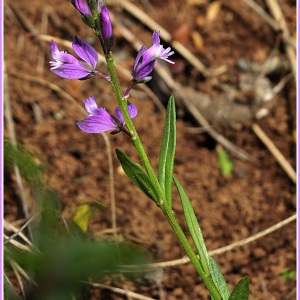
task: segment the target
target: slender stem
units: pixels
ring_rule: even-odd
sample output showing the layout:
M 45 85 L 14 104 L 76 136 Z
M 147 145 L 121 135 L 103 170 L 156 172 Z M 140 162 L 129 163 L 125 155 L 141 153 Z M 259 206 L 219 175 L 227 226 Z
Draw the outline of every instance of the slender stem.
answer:
M 166 205 L 165 205 L 160 206 L 160 207 L 165 216 L 172 228 L 189 258 L 192 263 L 208 289 L 213 297 L 214 300 L 222 300 L 223 298 L 220 293 L 215 284 L 210 273 L 206 274 L 202 267 L 199 259 L 193 250 L 191 246 L 177 221 L 171 208 L 170 208 Z
M 133 143 L 138 153 L 143 164 L 150 179 L 154 184 L 162 199 L 157 199 L 158 203 L 164 200 L 164 195 L 158 181 L 147 155 L 142 144 L 137 132 L 131 119 L 128 112 L 127 104 L 127 100 L 123 98 L 123 97 L 119 81 L 114 64 L 114 59 L 112 55 L 106 56 L 107 64 L 111 79 L 111 85 L 117 100 L 118 105 L 120 108 Z

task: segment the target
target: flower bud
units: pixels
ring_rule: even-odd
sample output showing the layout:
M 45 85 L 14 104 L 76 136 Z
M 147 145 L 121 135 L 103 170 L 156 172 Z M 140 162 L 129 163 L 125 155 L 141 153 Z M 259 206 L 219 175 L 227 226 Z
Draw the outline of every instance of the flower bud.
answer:
M 104 43 L 105 49 L 106 47 L 107 52 L 110 52 L 111 48 L 113 44 L 113 37 L 112 24 L 110 18 L 109 13 L 105 5 L 101 7 L 100 22 L 100 27 L 101 33 Z
M 95 22 L 93 18 L 92 13 L 89 6 L 86 1 L 87 0 L 71 0 L 71 2 L 75 8 L 79 11 L 82 17 L 83 22 L 87 24 L 90 28 L 94 28 L 95 26 Z

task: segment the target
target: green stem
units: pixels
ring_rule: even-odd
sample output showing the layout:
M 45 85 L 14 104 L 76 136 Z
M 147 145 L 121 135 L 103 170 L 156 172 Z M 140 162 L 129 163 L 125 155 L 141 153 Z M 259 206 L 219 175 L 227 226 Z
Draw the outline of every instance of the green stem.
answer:
M 164 196 L 154 171 L 142 144 L 131 118 L 130 118 L 127 107 L 127 100 L 122 98 L 123 97 L 119 81 L 114 64 L 114 59 L 112 55 L 106 56 L 107 64 L 111 79 L 111 85 L 117 100 L 118 105 L 120 108 L 124 118 L 126 125 L 131 136 L 132 141 L 139 154 L 141 160 L 152 183 L 154 183 L 156 188 L 159 192 L 161 196 L 161 199 L 158 199 L 158 203 L 164 200 Z
M 210 292 L 214 300 L 222 300 L 223 298 L 216 286 L 214 282 L 210 273 L 206 274 L 202 267 L 199 259 L 193 250 L 191 246 L 177 221 L 171 208 L 170 209 L 167 205 L 163 205 L 160 207 L 165 216 L 172 228 L 180 242 L 191 262 L 194 266 L 198 273 L 202 279 L 205 285 Z
M 166 201 L 165 197 L 157 178 L 146 153 L 132 121 L 129 115 L 127 107 L 127 100 L 122 98 L 123 97 L 119 81 L 114 64 L 114 59 L 112 55 L 105 55 L 109 72 L 111 79 L 111 85 L 119 106 L 123 115 L 125 122 L 132 139 L 132 141 L 137 151 L 149 177 L 152 183 L 154 183 L 156 188 L 160 195 L 161 199 L 157 199 L 156 203 L 161 209 L 175 233 L 179 240 L 182 246 L 190 259 L 192 263 L 203 280 L 206 286 L 215 300 L 221 300 L 223 299 L 214 282 L 210 274 L 206 274 L 202 267 L 200 262 L 188 241 L 176 219 L 171 208 L 165 205 Z

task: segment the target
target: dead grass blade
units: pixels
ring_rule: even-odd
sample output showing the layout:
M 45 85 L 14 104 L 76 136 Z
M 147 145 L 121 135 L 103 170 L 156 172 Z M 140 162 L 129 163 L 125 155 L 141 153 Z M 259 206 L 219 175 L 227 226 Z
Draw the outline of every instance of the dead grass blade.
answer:
M 285 172 L 292 181 L 296 184 L 297 180 L 297 175 L 295 171 L 289 163 L 275 145 L 264 132 L 261 127 L 258 124 L 254 123 L 252 125 L 252 129 L 258 137 L 268 149 Z

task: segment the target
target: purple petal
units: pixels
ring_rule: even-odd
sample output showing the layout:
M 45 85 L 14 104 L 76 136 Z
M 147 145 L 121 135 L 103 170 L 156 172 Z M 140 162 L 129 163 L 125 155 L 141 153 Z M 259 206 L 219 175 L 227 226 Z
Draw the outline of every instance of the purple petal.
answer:
M 98 109 L 95 98 L 93 97 L 95 96 L 90 96 L 88 99 L 84 100 L 84 103 L 86 111 L 91 115 L 96 114 L 97 114 L 97 111 L 96 110 Z
M 77 126 L 82 130 L 85 132 L 90 133 L 101 133 L 110 130 L 115 130 L 119 129 L 115 121 L 107 112 L 104 108 L 99 108 L 97 109 L 98 113 L 97 115 L 88 116 L 88 117 L 81 121 L 76 121 Z
M 63 64 L 63 65 L 51 69 L 55 74 L 63 78 L 74 79 L 85 79 L 90 77 L 94 74 L 91 71 L 84 67 L 80 64 Z
M 172 64 L 174 64 L 176 63 L 170 60 L 166 58 L 169 58 L 167 57 L 174 54 L 174 50 L 173 52 L 170 47 L 169 47 L 165 49 L 161 46 L 157 51 L 156 55 L 155 53 L 156 58 L 164 60 Z
M 152 36 L 153 44 L 155 44 L 159 45 L 160 43 L 160 39 L 159 34 L 160 36 L 160 31 L 154 31 Z
M 156 60 L 157 59 L 152 59 L 139 67 L 137 73 L 134 77 L 135 80 L 141 80 L 148 76 L 152 71 L 153 71 Z
M 125 121 L 122 113 L 120 108 L 118 106 L 115 110 L 115 114 L 117 118 L 123 126 L 125 125 Z
M 55 41 L 51 40 L 50 44 L 51 50 L 51 55 L 54 60 L 49 62 L 52 70 L 60 66 L 65 63 L 72 64 L 77 64 L 78 62 L 78 61 L 73 55 L 69 54 L 64 51 L 59 51 L 58 47 Z
M 136 107 L 136 106 L 129 102 L 128 103 L 128 112 L 131 119 L 135 117 L 136 117 L 136 116 L 138 112 L 137 108 Z
M 75 36 L 73 43 L 72 42 L 72 47 L 75 52 L 80 58 L 86 62 L 91 66 L 94 68 L 95 68 L 98 61 L 98 55 L 96 51 L 92 46 L 76 37 Z
M 131 119 L 135 117 L 137 115 L 138 111 L 136 107 L 136 106 L 129 102 L 128 103 L 128 112 Z M 120 108 L 118 106 L 115 110 L 115 114 L 117 117 L 117 118 L 124 127 L 125 123 L 123 115 Z
M 138 53 L 133 66 L 131 72 L 132 77 L 135 77 L 137 71 L 138 65 L 141 62 L 139 62 L 142 56 L 146 50 L 146 47 L 144 46 L 142 46 Z
M 155 45 L 151 46 L 147 51 L 146 50 L 143 56 L 142 63 L 142 64 L 146 64 L 149 61 L 154 58 L 156 58 L 156 54 L 159 50 L 160 46 L 162 49 L 162 46 L 160 45 Z
M 162 44 L 161 46 L 160 44 L 159 31 L 154 31 L 152 36 L 153 44 L 144 54 L 143 57 L 143 63 L 145 63 L 150 59 L 155 57 L 157 52 L 159 51 L 159 48 L 163 48 Z

